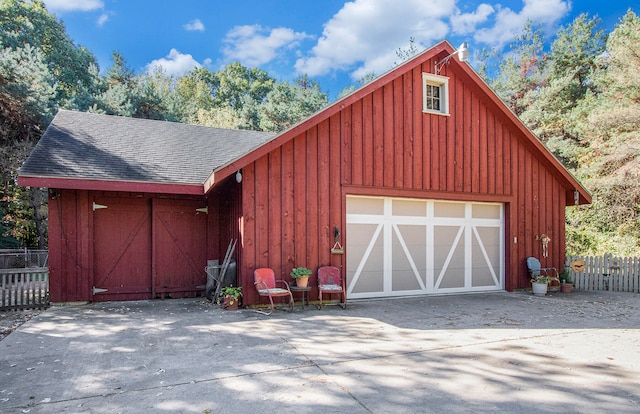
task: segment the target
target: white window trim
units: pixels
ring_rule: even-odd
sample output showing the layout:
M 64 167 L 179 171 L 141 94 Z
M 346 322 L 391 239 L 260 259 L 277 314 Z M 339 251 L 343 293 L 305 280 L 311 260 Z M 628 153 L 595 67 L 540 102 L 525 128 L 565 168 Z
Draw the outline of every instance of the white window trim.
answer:
M 422 73 L 423 95 L 423 113 L 428 113 L 449 116 L 449 96 L 448 85 L 449 77 L 442 76 L 429 73 Z M 440 97 L 441 101 L 440 110 L 428 109 L 427 106 L 427 85 L 436 86 L 441 88 L 441 92 Z

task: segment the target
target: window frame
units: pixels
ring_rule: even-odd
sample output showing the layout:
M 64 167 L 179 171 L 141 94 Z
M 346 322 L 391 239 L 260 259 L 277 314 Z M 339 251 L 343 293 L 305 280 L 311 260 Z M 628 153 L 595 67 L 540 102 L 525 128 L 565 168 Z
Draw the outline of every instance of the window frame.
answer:
M 426 113 L 449 116 L 449 91 L 448 89 L 449 77 L 442 76 L 423 72 L 422 77 L 423 94 L 422 98 L 423 104 L 423 113 Z M 432 109 L 427 107 L 427 86 L 436 87 L 440 89 L 440 109 Z

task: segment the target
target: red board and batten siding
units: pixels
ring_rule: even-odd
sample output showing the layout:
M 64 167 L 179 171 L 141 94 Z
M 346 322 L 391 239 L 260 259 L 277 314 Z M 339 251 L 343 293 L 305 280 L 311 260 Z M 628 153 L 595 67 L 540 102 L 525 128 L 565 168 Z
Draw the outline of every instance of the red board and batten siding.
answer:
M 304 265 L 314 270 L 323 265 L 345 266 L 344 255 L 330 255 L 334 226 L 345 229 L 345 199 L 347 194 L 354 194 L 505 203 L 505 262 L 506 288 L 510 290 L 529 286 L 523 259 L 531 255 L 540 257 L 544 266 L 562 267 L 564 256 L 565 202 L 573 190 L 548 158 L 541 156 L 540 148 L 515 125 L 512 114 L 508 114 L 465 72 L 453 69 L 457 62 L 444 67 L 442 75 L 449 76 L 450 117 L 422 113 L 422 72 L 434 72 L 430 59 L 390 79 L 382 78 L 370 92 L 343 102 L 339 107 L 314 123 L 309 121 L 292 130 L 293 138 L 243 167 L 244 230 L 243 263 L 239 271 L 244 280 L 246 304 L 258 302 L 252 284 L 252 271 L 258 267 L 270 267 L 288 281 L 291 268 Z M 541 258 L 541 244 L 535 238 L 543 233 L 550 235 L 549 258 Z
M 221 258 L 220 251 L 221 239 L 228 243 L 229 237 L 239 237 L 237 219 L 240 214 L 240 207 L 219 194 L 217 189 L 210 194 L 209 200 L 203 196 L 188 196 L 161 194 L 59 189 L 49 194 L 49 242 L 50 294 L 52 302 L 66 302 L 112 300 L 130 300 L 169 296 L 174 297 L 193 296 L 200 293 L 206 281 L 204 269 L 207 258 Z M 93 286 L 109 288 L 108 292 L 93 294 Z M 92 202 L 109 206 L 105 209 L 92 210 Z M 210 203 L 209 216 L 197 211 Z M 227 188 L 228 194 L 233 195 L 233 189 Z

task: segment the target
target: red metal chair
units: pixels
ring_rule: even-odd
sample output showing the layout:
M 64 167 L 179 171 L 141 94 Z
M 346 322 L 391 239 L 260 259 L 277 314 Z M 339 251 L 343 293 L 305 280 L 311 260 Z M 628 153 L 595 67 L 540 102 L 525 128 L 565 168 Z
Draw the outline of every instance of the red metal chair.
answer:
M 274 297 L 289 297 L 289 302 L 292 312 L 294 304 L 293 296 L 286 281 L 282 280 L 276 280 L 275 275 L 273 270 L 269 268 L 259 268 L 254 271 L 254 284 L 260 297 L 269 297 L 270 307 L 270 311 L 266 312 L 258 310 L 257 312 L 267 315 L 271 314 L 275 308 L 273 300 Z
M 339 268 L 332 266 L 326 266 L 318 268 L 318 274 L 317 272 L 319 293 L 319 304 L 318 308 L 321 309 L 323 304 L 323 293 L 328 294 L 337 294 L 341 295 L 341 300 L 338 304 L 344 309 L 346 308 L 346 293 L 343 280 L 341 276 Z

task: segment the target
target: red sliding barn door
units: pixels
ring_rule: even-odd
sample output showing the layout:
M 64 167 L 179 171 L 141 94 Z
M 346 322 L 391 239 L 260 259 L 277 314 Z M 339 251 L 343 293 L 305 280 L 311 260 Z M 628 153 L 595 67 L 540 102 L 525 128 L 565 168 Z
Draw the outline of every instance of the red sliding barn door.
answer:
M 206 282 L 205 267 L 207 263 L 207 216 L 206 201 L 173 199 L 97 197 L 93 200 L 94 268 L 94 301 L 120 300 L 136 300 L 160 297 L 177 297 L 194 296 L 203 289 Z
M 153 251 L 154 275 L 154 295 L 177 297 L 186 296 L 193 296 L 200 286 L 204 286 L 206 282 L 205 268 L 207 261 L 207 220 L 206 205 L 204 201 L 182 200 L 157 200 L 153 199 L 153 223 L 154 245 Z
M 96 293 L 93 297 L 94 301 L 147 299 L 151 297 L 151 226 L 150 199 L 125 199 L 119 198 L 97 197 L 93 203 L 94 267 L 94 289 Z

